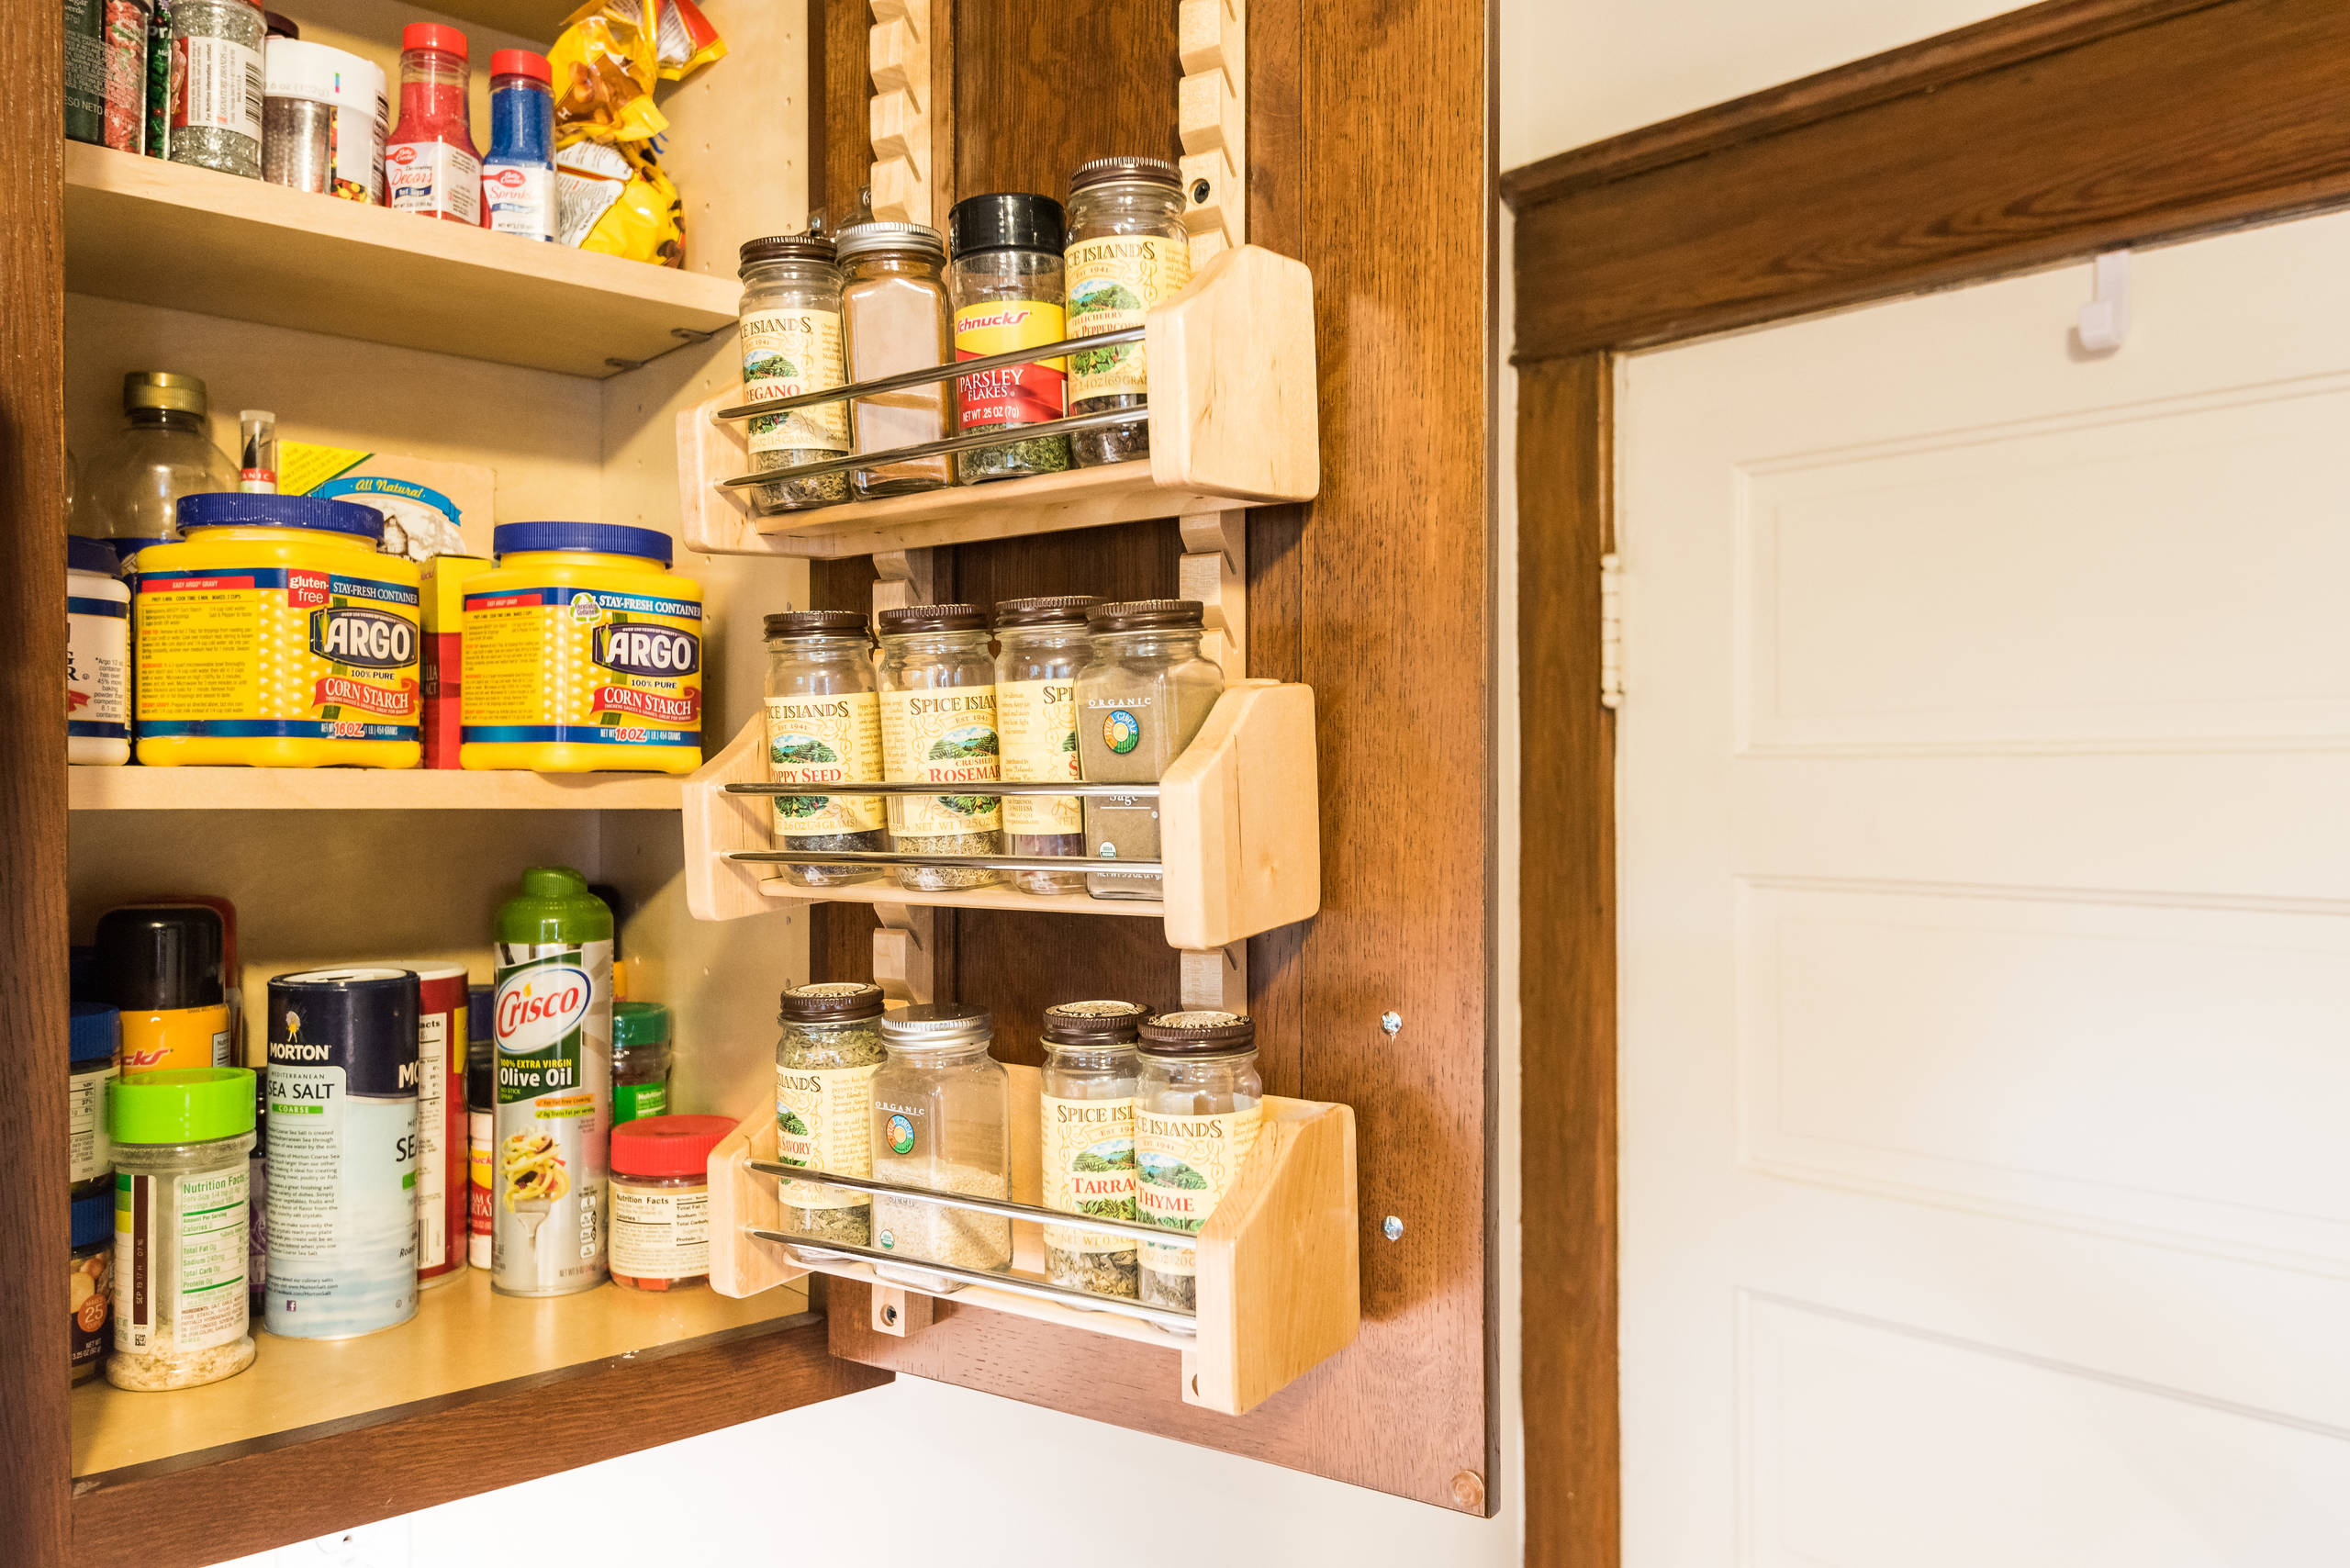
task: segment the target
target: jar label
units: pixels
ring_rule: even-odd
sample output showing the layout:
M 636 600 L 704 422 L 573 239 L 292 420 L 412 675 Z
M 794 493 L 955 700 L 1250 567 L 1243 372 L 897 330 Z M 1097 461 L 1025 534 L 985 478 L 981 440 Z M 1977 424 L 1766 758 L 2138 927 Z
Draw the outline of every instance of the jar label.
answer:
M 1037 423 L 1065 417 L 1067 360 L 1054 359 L 966 375 L 957 379 L 960 431 Z M 1036 300 L 1002 300 L 963 307 L 956 311 L 955 336 L 957 361 L 979 358 L 1058 342 L 1066 336 L 1063 307 Z
M 503 163 L 486 167 L 482 176 L 483 196 L 488 206 L 488 227 L 492 231 L 545 242 L 554 240 L 554 176 L 551 164 Z
M 848 692 L 834 695 L 770 699 L 766 701 L 771 778 L 778 784 L 803 785 L 879 779 L 883 768 L 878 698 L 873 692 Z M 880 796 L 808 796 L 776 798 L 775 836 L 778 840 L 872 832 L 883 827 L 886 812 Z
M 613 1091 L 613 1126 L 641 1118 L 665 1115 L 667 1106 L 667 1083 L 662 1081 L 643 1084 L 615 1084 Z
M 105 1113 L 107 1086 L 118 1075 L 111 1063 L 95 1070 L 73 1071 L 69 1081 L 69 1136 L 70 1183 L 78 1186 L 107 1173 L 112 1169 L 112 1147 L 106 1132 Z
M 552 586 L 466 593 L 464 599 L 461 709 L 464 743 L 575 743 L 641 746 L 699 746 L 700 731 L 702 606 L 662 593 Z
M 1067 250 L 1069 336 L 1080 338 L 1143 326 L 1148 308 L 1172 297 L 1189 284 L 1192 269 L 1188 240 L 1140 235 L 1125 235 L 1077 241 Z M 1072 405 L 1105 396 L 1147 396 L 1145 346 L 1136 343 L 1080 351 L 1071 356 L 1069 395 Z
M 880 693 L 882 744 L 890 781 L 949 784 L 1000 782 L 995 688 L 991 685 Z M 1002 823 L 998 798 L 979 795 L 889 796 L 888 814 L 893 836 L 927 837 L 997 832 Z
M 171 42 L 172 129 L 217 129 L 239 134 L 254 142 L 253 155 L 258 156 L 263 137 L 263 60 L 262 51 L 230 38 L 182 37 Z
M 638 1184 L 625 1177 L 616 1177 L 611 1185 L 610 1263 L 612 1272 L 632 1277 L 677 1281 L 699 1278 L 710 1273 L 708 1187 L 663 1188 Z
M 243 1159 L 222 1170 L 178 1176 L 116 1172 L 114 1273 L 125 1289 L 115 1316 L 115 1350 L 129 1354 L 177 1356 L 235 1342 L 247 1333 L 250 1309 L 246 1292 L 249 1180 Z
M 481 176 L 479 159 L 471 152 L 442 141 L 420 141 L 397 144 L 386 150 L 386 205 L 395 209 L 442 217 L 467 224 L 478 224 L 480 213 Z
M 66 698 L 66 730 L 69 736 L 127 741 L 131 736 L 129 710 L 129 601 L 69 595 L 67 601 L 69 629 Z
M 421 716 L 420 597 L 418 587 L 300 567 L 142 571 L 137 583 L 136 702 L 140 737 L 267 737 L 419 741 Z
M 282 1058 L 317 1048 L 301 1041 L 278 1039 L 273 1026 L 266 1088 L 267 1209 L 266 1326 L 271 1333 L 293 1338 L 336 1338 L 390 1326 L 411 1317 L 417 1305 L 418 1234 L 418 1103 L 415 1097 L 355 1093 L 343 1066 L 294 1064 Z
M 1158 1114 L 1138 1109 L 1136 1117 L 1138 1218 L 1164 1228 L 1196 1234 L 1237 1180 L 1257 1138 L 1261 1120 L 1261 1104 L 1236 1112 L 1200 1115 Z M 1157 1273 L 1187 1276 L 1195 1273 L 1195 1249 L 1144 1244 L 1142 1265 Z
M 495 944 L 492 1262 L 496 1288 L 509 1294 L 548 1295 L 588 1288 L 605 1276 L 613 980 L 612 943 L 606 939 L 567 944 Z
M 839 313 L 811 308 L 746 314 L 739 325 L 745 400 L 754 404 L 840 387 L 845 384 Z M 811 406 L 785 414 L 753 418 L 747 424 L 747 447 L 754 455 L 778 451 L 848 453 L 847 405 L 845 401 Z
M 1080 777 L 1076 730 L 1076 687 L 1071 677 L 1054 679 L 1002 683 L 999 688 L 1002 778 L 1008 782 L 1075 781 Z M 1079 797 L 1007 797 L 1002 804 L 1002 824 L 1007 833 L 1037 835 L 1080 834 L 1083 828 Z
M 777 1068 L 778 1159 L 780 1163 L 849 1176 L 871 1175 L 871 1082 L 879 1064 L 830 1069 Z M 869 1202 L 867 1194 L 847 1189 L 787 1182 L 782 1187 L 782 1201 L 789 1206 L 806 1209 L 862 1207 Z
M 69 1339 L 69 1364 L 74 1371 L 103 1359 L 109 1338 L 115 1260 L 111 1247 L 105 1247 L 72 1260 L 69 1284 L 70 1315 Z
M 1062 1212 L 1130 1220 L 1136 1219 L 1136 1148 L 1133 1103 L 1130 1099 L 1075 1100 L 1040 1094 L 1043 1206 Z M 1133 1252 L 1136 1241 L 1116 1235 L 1046 1227 L 1046 1245 L 1058 1250 L 1093 1253 Z

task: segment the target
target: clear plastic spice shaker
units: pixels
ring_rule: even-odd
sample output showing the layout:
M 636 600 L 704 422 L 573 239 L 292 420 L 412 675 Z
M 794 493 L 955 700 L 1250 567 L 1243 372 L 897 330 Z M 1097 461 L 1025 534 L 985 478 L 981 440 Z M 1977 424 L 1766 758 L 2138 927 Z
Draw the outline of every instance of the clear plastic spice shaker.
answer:
M 109 1087 L 108 1114 L 116 1163 L 115 1269 L 118 1294 L 113 1352 L 105 1368 L 109 1383 L 131 1391 L 182 1388 L 219 1381 L 244 1370 L 254 1358 L 246 1286 L 250 1192 L 247 1157 L 255 1140 L 256 1074 L 246 1069 L 212 1068 L 151 1073 L 118 1080 Z
M 1084 617 L 1099 600 L 1089 595 L 1012 599 L 996 605 L 997 695 L 1003 779 L 1007 782 L 1046 782 L 1080 778 L 1076 734 L 1075 677 L 1091 658 L 1091 637 Z M 1078 797 L 1011 796 L 1002 801 L 1002 814 L 1008 852 L 1015 856 L 1063 856 L 1080 860 L 1086 851 Z M 1024 870 L 1013 872 L 1013 882 L 1024 891 L 1039 895 L 1074 894 L 1085 890 L 1082 868 L 1069 870 Z
M 1147 156 L 1096 159 L 1080 166 L 1070 178 L 1066 259 L 1068 333 L 1071 340 L 1142 326 L 1148 309 L 1179 293 L 1191 281 L 1192 266 L 1181 174 L 1174 164 Z M 1069 411 L 1073 417 L 1147 404 L 1145 346 L 1136 343 L 1078 352 L 1069 358 Z M 1081 467 L 1142 458 L 1150 450 L 1147 421 L 1075 433 L 1069 439 L 1075 463 Z
M 1042 1207 L 1133 1221 L 1136 1217 L 1136 1152 L 1133 1103 L 1137 1083 L 1136 1029 L 1147 1010 L 1128 1001 L 1101 1000 L 1059 1004 L 1045 1011 L 1039 1034 L 1046 1055 L 1040 1083 Z M 1136 1241 L 1128 1237 L 1046 1226 L 1043 1233 L 1046 1276 L 1058 1285 L 1131 1299 L 1137 1294 Z
M 859 612 L 804 610 L 767 615 L 764 623 L 768 656 L 765 695 L 770 777 L 774 783 L 801 785 L 883 778 L 878 683 L 867 619 Z M 888 852 L 886 808 L 880 796 L 776 797 L 772 840 L 778 849 L 862 853 Z M 831 887 L 877 880 L 883 867 L 786 861 L 780 868 L 785 879 L 800 886 Z
M 610 1143 L 610 1272 L 616 1287 L 660 1293 L 708 1284 L 710 1266 L 708 1157 L 734 1129 L 731 1118 L 707 1115 L 660 1115 L 635 1120 L 614 1129 Z
M 1164 1228 L 1197 1234 L 1242 1173 L 1260 1126 L 1262 1089 L 1251 1020 L 1242 1015 L 1209 1010 L 1160 1014 L 1141 1024 L 1136 1103 L 1137 1219 Z M 1140 1299 L 1147 1304 L 1196 1310 L 1195 1249 L 1144 1243 L 1140 1249 Z
M 984 614 L 968 604 L 912 606 L 885 610 L 880 615 L 879 698 L 883 756 L 887 782 L 978 783 L 1000 782 L 995 675 Z M 892 848 L 899 853 L 944 857 L 1002 855 L 1000 801 L 990 795 L 891 796 L 887 801 Z M 901 887 L 924 890 L 943 890 L 997 883 L 1000 873 L 990 868 L 950 866 L 900 866 L 893 868 Z
M 885 999 L 878 986 L 858 982 L 817 982 L 784 991 L 779 1002 L 776 1104 L 778 1162 L 847 1176 L 872 1175 L 871 1114 L 873 1079 L 886 1054 L 879 1031 Z M 785 1180 L 778 1182 L 782 1227 L 801 1236 L 860 1246 L 870 1245 L 870 1197 L 863 1192 Z
M 1059 204 L 1041 196 L 1001 192 L 957 201 L 949 215 L 950 285 L 955 308 L 955 353 L 958 361 L 1059 342 L 1066 337 L 1063 300 L 1065 219 Z M 1067 361 L 1054 358 L 959 377 L 956 381 L 958 433 L 1043 423 L 1066 417 Z M 1071 465 L 1068 437 L 1051 434 L 963 452 L 958 456 L 958 476 L 967 484 L 1066 470 Z
M 739 342 L 746 402 L 758 403 L 840 387 L 845 381 L 841 320 L 842 284 L 833 239 L 811 233 L 752 240 L 740 250 L 740 276 L 745 287 L 740 308 Z M 747 420 L 746 434 L 754 474 L 846 455 L 849 450 L 847 403 L 834 402 Z M 834 472 L 756 487 L 755 504 L 764 511 L 786 511 L 844 502 L 849 498 L 849 474 Z
M 841 308 L 848 380 L 855 383 L 948 364 L 955 358 L 952 313 L 945 274 L 946 258 L 944 241 L 936 230 L 916 224 L 874 221 L 844 227 L 835 239 L 843 278 Z M 854 451 L 862 454 L 940 441 L 948 434 L 948 383 L 943 380 L 852 401 Z M 954 458 L 941 454 L 853 470 L 853 490 L 862 499 L 934 489 L 955 482 Z
M 171 80 L 173 88 L 167 151 L 170 161 L 259 180 L 263 172 L 266 21 L 263 9 L 250 0 L 174 0 L 171 7 Z
M 988 1055 L 992 1023 L 985 1009 L 956 1004 L 919 1004 L 885 1014 L 879 1028 L 889 1058 L 873 1080 L 873 1174 L 876 1180 L 907 1187 L 1001 1200 L 1008 1197 L 1008 1074 Z M 1011 1221 L 995 1215 L 878 1193 L 873 1204 L 874 1247 L 909 1258 L 989 1271 L 1009 1268 L 1012 1258 Z M 938 1277 L 884 1265 L 876 1268 L 888 1277 L 919 1285 Z
M 1093 659 L 1079 676 L 1079 739 L 1082 776 L 1090 782 L 1157 783 L 1202 728 L 1225 687 L 1223 669 L 1202 655 L 1203 608 L 1197 600 L 1144 600 L 1098 606 L 1088 614 L 1094 644 Z M 1158 801 L 1155 795 L 1085 797 L 1082 811 L 1088 857 L 1097 861 L 1157 860 L 1160 852 Z M 1086 889 L 1095 898 L 1157 899 L 1163 895 L 1161 873 L 1088 872 Z

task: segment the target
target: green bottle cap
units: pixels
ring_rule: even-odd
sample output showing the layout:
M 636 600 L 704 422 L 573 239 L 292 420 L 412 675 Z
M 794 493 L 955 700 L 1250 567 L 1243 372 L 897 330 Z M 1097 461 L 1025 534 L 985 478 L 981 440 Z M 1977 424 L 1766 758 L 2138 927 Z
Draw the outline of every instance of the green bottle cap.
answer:
M 162 1071 L 118 1078 L 107 1085 L 108 1134 L 116 1142 L 136 1145 L 164 1145 L 205 1142 L 252 1133 L 256 1120 L 256 1083 L 253 1070 L 237 1068 Z
M 663 1004 L 645 1002 L 622 1002 L 613 1004 L 612 1042 L 616 1050 L 666 1042 L 670 1034 L 670 1011 Z
M 521 877 L 521 891 L 524 896 L 554 900 L 585 896 L 588 890 L 586 878 L 575 868 L 558 867 L 536 867 L 526 868 Z

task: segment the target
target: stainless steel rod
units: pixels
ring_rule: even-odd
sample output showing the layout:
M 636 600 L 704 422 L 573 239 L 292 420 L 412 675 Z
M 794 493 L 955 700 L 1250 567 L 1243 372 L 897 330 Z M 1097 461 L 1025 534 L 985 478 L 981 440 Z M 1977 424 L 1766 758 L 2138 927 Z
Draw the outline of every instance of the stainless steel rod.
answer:
M 1197 1249 L 1197 1234 L 1165 1229 L 1139 1222 L 1089 1215 L 1075 1215 L 1040 1206 L 887 1183 L 869 1178 L 846 1177 L 772 1161 L 750 1160 L 750 1169 L 790 1180 L 913 1200 L 944 1207 L 972 1210 L 1011 1219 L 1036 1222 L 1065 1228 L 1116 1234 L 1170 1247 Z M 811 1245 L 831 1245 L 811 1240 Z
M 892 1252 L 834 1242 L 814 1243 L 808 1238 L 758 1227 L 745 1227 L 745 1235 L 782 1244 L 800 1260 L 831 1257 L 849 1258 L 880 1266 L 973 1284 L 1037 1300 L 1137 1319 L 1176 1335 L 1196 1336 L 1197 1321 L 1194 1314 L 1058 1286 L 1019 1274 L 1002 1273 L 908 1258 Z M 884 1282 L 928 1294 L 951 1293 L 934 1292 L 884 1276 Z
M 1134 408 L 967 433 L 923 443 L 881 450 L 773 469 L 718 481 L 719 487 L 733 488 L 754 487 L 836 472 L 872 467 L 1065 434 L 1146 422 L 1151 411 L 1147 405 Z
M 1007 797 L 1079 796 L 1099 798 L 1156 798 L 1161 790 L 1159 785 L 1069 781 L 1060 783 L 1026 782 L 942 785 L 935 782 L 850 782 L 818 786 L 767 783 L 731 783 L 723 787 L 726 793 L 749 796 L 820 797 L 863 795 L 935 796 L 943 794 Z
M 1086 349 L 1143 342 L 1147 329 L 1138 327 L 950 364 L 916 369 L 870 380 L 773 400 L 746 403 L 717 410 L 713 417 L 723 421 L 746 419 L 853 398 L 867 398 L 986 371 L 1066 356 Z
M 737 862 L 834 865 L 907 866 L 1019 871 L 1095 870 L 1108 872 L 1163 874 L 1162 862 L 1069 857 L 950 856 L 873 852 L 778 850 L 730 852 L 727 857 Z

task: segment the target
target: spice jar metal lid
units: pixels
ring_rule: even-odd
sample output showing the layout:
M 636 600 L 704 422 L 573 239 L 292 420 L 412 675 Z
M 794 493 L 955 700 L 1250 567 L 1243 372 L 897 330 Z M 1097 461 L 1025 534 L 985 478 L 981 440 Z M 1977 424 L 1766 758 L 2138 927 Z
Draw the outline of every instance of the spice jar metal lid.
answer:
M 621 1176 L 664 1177 L 706 1176 L 710 1153 L 735 1129 L 732 1119 L 714 1115 L 666 1115 L 636 1119 L 614 1128 L 610 1134 L 610 1162 L 613 1174 Z
M 670 1037 L 671 1017 L 669 1009 L 664 1004 L 639 1001 L 625 1001 L 613 1003 L 611 1043 L 616 1051 L 632 1047 L 666 1044 Z
M 123 379 L 122 406 L 126 414 L 143 408 L 206 414 L 208 407 L 205 382 L 199 377 L 177 373 L 156 371 L 127 372 Z
M 755 239 L 744 243 L 739 250 L 739 268 L 746 270 L 755 265 L 774 261 L 793 260 L 832 263 L 836 259 L 836 242 L 832 237 L 811 232 Z
M 1041 1036 L 1046 1044 L 1100 1048 L 1136 1042 L 1138 1026 L 1148 1010 L 1128 1001 L 1101 1000 L 1062 1003 L 1046 1009 L 1042 1017 Z
M 1140 1048 L 1145 1055 L 1169 1057 L 1225 1055 L 1254 1048 L 1254 1022 L 1246 1015 L 1218 1011 L 1188 1011 L 1158 1014 L 1139 1025 Z
M 859 982 L 817 982 L 783 991 L 779 1000 L 779 1023 L 834 1024 L 858 1021 L 880 1016 L 885 1007 L 885 995 L 878 986 Z
M 763 619 L 764 634 L 767 639 L 843 635 L 869 636 L 869 625 L 863 612 L 849 610 L 800 610 L 767 614 Z
M 915 1004 L 889 1013 L 882 1019 L 879 1028 L 885 1045 L 893 1049 L 913 1050 L 985 1043 L 991 1037 L 991 1017 L 985 1008 L 957 1003 Z
M 1181 189 L 1182 182 L 1180 168 L 1168 161 L 1146 156 L 1115 156 L 1091 160 L 1079 166 L 1070 178 L 1071 195 L 1089 187 L 1112 183 L 1147 183 Z
M 902 607 L 881 611 L 878 618 L 879 633 L 884 637 L 909 633 L 947 631 L 985 630 L 987 622 L 984 613 L 975 606 L 965 604 L 932 604 Z
M 1096 596 L 1072 595 L 1026 598 L 999 601 L 995 607 L 993 623 L 996 629 L 1057 624 L 1080 625 L 1085 623 L 1089 611 L 1102 601 Z
M 992 193 L 966 198 L 951 207 L 948 221 L 949 249 L 956 257 L 994 250 L 1037 251 L 1059 257 L 1066 248 L 1066 219 L 1062 206 L 1052 198 L 1030 193 Z
M 834 239 L 837 258 L 845 261 L 852 256 L 879 251 L 923 251 L 943 258 L 946 252 L 946 241 L 937 230 L 923 225 L 904 222 L 877 220 L 844 226 Z
M 1095 633 L 1160 629 L 1195 629 L 1203 627 L 1203 606 L 1200 601 L 1181 599 L 1150 599 L 1098 605 L 1088 612 L 1088 622 Z

